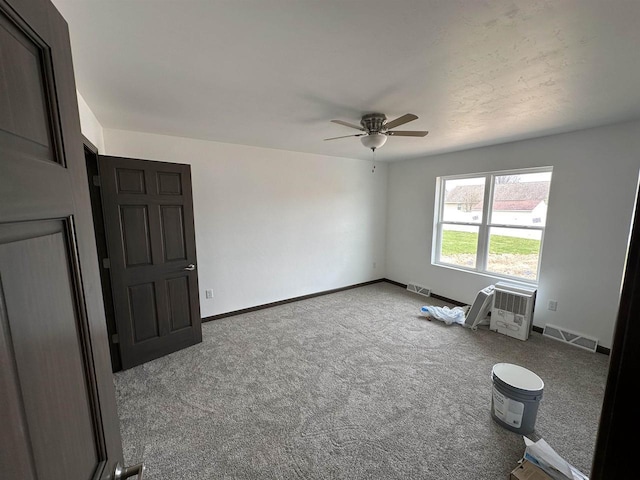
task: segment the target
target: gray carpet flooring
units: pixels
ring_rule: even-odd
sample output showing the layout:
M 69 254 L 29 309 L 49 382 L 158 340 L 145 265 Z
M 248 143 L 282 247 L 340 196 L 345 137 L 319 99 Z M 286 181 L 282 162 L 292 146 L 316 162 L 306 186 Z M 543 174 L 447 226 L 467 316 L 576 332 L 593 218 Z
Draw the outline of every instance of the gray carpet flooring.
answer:
M 439 305 L 438 300 L 422 297 L 385 282 L 236 316 L 203 324 L 203 343 L 118 374 L 115 379 L 125 458 L 129 464 L 145 460 L 148 480 L 213 479 L 506 479 L 524 452 L 523 436 L 506 430 L 491 419 L 491 367 L 498 362 L 517 363 L 537 373 L 545 382 L 544 395 L 539 407 L 533 439 L 543 438 L 564 458 L 588 475 L 590 470 L 609 358 L 557 342 L 535 333 L 525 343 L 481 328 L 477 331 L 425 319 L 419 312 L 421 305 Z

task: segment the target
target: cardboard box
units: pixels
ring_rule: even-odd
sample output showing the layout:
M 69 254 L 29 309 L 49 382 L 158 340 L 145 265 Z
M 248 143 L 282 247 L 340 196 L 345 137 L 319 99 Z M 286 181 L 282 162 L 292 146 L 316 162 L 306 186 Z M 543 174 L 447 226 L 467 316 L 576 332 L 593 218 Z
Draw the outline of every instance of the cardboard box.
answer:
M 510 475 L 509 480 L 554 480 L 541 469 L 534 464 L 526 460 L 525 460 L 520 464 L 512 471 Z

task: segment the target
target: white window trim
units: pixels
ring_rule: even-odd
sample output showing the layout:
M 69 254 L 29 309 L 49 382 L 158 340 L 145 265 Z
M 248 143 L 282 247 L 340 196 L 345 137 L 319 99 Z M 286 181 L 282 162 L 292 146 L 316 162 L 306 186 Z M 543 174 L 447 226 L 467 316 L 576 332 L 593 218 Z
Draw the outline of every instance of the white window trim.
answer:
M 507 170 L 437 177 L 436 202 L 434 212 L 434 220 L 431 263 L 436 266 L 444 267 L 485 276 L 494 277 L 531 285 L 537 285 L 539 280 L 540 267 L 544 245 L 546 222 L 544 226 L 515 225 L 490 223 L 492 211 L 492 204 L 494 180 L 496 176 L 553 172 L 553 166 Z M 535 280 L 528 279 L 489 271 L 486 269 L 488 252 L 489 232 L 491 227 L 498 228 L 510 228 L 541 231 L 540 249 Z M 482 222 L 442 221 L 445 190 L 443 186 L 445 181 L 449 180 L 485 177 L 485 182 L 482 217 Z M 441 244 L 441 231 L 442 225 L 464 225 L 478 227 L 478 244 L 475 268 L 447 263 L 440 260 Z

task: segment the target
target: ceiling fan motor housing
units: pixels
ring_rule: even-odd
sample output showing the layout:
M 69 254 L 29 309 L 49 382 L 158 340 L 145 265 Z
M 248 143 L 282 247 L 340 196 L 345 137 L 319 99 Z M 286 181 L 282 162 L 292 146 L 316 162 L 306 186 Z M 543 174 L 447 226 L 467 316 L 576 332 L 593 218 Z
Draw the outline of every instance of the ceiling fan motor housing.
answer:
M 382 132 L 383 130 L 384 124 L 387 120 L 386 115 L 379 113 L 373 113 L 369 114 L 364 114 L 360 122 L 362 126 L 369 134 Z

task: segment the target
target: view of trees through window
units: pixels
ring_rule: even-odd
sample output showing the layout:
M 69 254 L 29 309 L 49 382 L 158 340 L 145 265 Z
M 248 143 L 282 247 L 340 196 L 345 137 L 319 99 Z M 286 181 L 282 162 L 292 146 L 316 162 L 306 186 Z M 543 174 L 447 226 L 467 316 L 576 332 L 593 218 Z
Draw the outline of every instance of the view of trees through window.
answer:
M 439 214 L 437 222 L 436 263 L 533 281 L 537 279 L 548 204 L 548 199 L 552 173 L 550 168 L 532 170 L 440 178 Z

